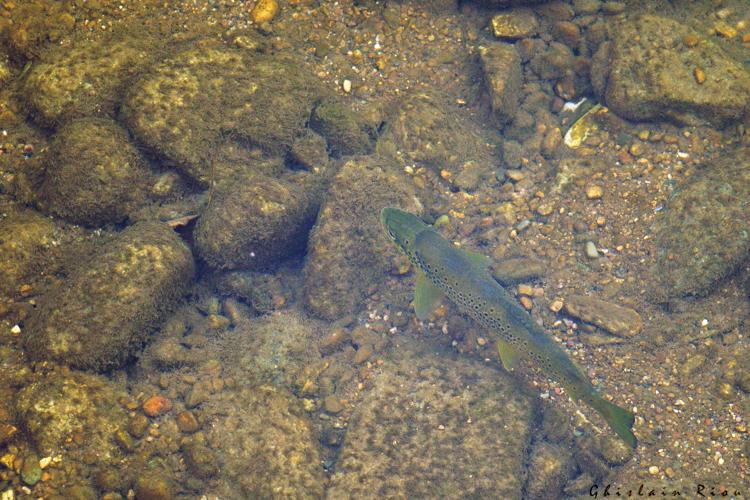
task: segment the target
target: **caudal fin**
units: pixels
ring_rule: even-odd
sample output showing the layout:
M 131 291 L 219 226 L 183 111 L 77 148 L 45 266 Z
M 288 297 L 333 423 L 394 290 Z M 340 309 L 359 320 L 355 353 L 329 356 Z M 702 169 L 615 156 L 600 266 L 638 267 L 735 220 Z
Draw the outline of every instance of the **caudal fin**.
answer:
M 592 401 L 592 405 L 605 420 L 614 432 L 627 444 L 632 448 L 635 449 L 637 445 L 637 440 L 631 429 L 634 423 L 634 415 L 630 412 L 614 404 L 609 402 L 597 395 Z

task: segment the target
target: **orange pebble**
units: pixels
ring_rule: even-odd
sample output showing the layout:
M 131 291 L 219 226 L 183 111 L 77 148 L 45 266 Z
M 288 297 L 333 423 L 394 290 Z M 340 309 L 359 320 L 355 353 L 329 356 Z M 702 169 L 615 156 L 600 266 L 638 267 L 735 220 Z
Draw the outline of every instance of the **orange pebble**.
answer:
M 155 417 L 168 412 L 172 409 L 172 403 L 167 397 L 156 395 L 147 399 L 143 404 L 143 410 L 146 415 L 150 417 Z

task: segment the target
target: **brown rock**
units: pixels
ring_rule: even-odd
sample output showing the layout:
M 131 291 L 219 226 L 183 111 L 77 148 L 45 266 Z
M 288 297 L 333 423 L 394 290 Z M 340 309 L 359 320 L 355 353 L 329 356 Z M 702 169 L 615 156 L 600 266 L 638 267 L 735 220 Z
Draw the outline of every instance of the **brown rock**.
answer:
M 535 14 L 529 9 L 521 8 L 511 9 L 496 15 L 492 18 L 492 26 L 495 37 L 505 40 L 515 40 L 532 36 L 536 33 L 539 24 Z
M 143 411 L 147 416 L 154 417 L 161 415 L 170 411 L 173 406 L 171 401 L 166 397 L 158 395 L 154 395 L 143 402 Z
M 520 91 L 522 79 L 520 57 L 514 46 L 506 43 L 495 43 L 480 47 L 480 60 L 491 99 L 491 107 L 494 114 L 499 123 L 503 124 L 511 120 L 515 115 L 518 105 L 518 96 Z
M 570 315 L 597 326 L 619 337 L 629 338 L 638 334 L 643 326 L 641 317 L 635 310 L 600 300 L 588 296 L 574 295 L 567 298 L 564 305 L 566 313 Z

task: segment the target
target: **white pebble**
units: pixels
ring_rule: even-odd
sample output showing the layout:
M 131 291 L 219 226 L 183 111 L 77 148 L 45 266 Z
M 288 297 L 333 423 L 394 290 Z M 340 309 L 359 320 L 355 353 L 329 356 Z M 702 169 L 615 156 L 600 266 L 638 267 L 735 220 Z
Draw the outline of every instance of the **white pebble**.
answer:
M 342 84 L 342 89 L 343 87 L 344 92 L 348 93 L 351 92 L 352 88 L 352 83 L 350 80 L 346 79 L 345 79 Z
M 45 457 L 39 460 L 39 466 L 41 469 L 45 469 L 51 462 L 52 461 L 52 457 L 50 456 L 46 457 Z
M 21 333 L 21 327 L 17 324 L 11 328 L 11 333 L 15 335 L 17 335 Z

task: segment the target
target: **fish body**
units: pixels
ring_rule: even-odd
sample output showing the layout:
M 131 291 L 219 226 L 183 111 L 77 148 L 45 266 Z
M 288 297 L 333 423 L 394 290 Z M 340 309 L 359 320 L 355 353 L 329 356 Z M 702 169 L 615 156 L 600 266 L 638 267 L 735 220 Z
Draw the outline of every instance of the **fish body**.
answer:
M 405 253 L 418 271 L 415 301 L 416 315 L 422 320 L 436 307 L 442 297 L 446 296 L 457 305 L 459 309 L 496 334 L 501 360 L 506 369 L 511 368 L 520 356 L 530 359 L 548 375 L 561 383 L 573 399 L 583 401 L 600 413 L 614 431 L 630 446 L 636 448 L 637 442 L 631 430 L 635 418 L 631 413 L 605 400 L 562 350 L 500 284 L 494 278 L 488 270 L 490 261 L 487 257 L 460 249 L 444 238 L 414 215 L 394 208 L 384 208 L 380 214 L 381 222 L 387 234 Z

